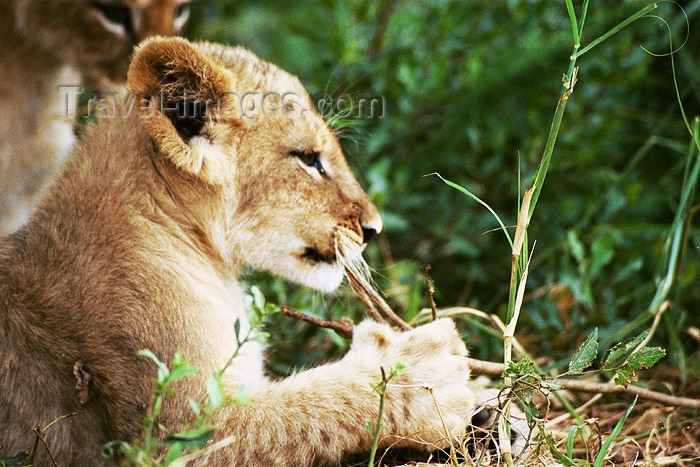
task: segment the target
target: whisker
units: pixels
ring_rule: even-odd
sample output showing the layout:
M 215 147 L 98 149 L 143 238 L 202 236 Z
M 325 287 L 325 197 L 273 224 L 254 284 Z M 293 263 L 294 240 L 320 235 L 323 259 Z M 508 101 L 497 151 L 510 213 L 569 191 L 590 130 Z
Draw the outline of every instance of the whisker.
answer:
M 404 330 L 408 330 L 412 328 L 395 313 L 382 297 L 378 290 L 378 288 L 372 279 L 370 268 L 364 259 L 361 254 L 349 255 L 344 252 L 357 250 L 360 246 L 341 231 L 338 231 L 335 242 L 336 253 L 339 263 L 343 266 L 347 278 L 358 296 L 364 303 L 368 313 L 376 320 L 382 322 L 388 322 L 397 326 Z M 373 306 L 372 302 L 377 304 L 383 315 L 383 318 Z

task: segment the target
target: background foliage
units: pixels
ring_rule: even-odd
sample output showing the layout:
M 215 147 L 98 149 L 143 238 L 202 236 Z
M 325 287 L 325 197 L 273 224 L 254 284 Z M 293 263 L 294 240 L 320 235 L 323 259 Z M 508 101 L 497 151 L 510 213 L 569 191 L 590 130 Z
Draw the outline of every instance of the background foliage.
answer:
M 429 174 L 435 172 L 469 189 L 490 205 L 508 225 L 514 225 L 519 197 L 537 169 L 572 47 L 570 25 L 564 2 L 538 1 L 365 1 L 237 2 L 212 0 L 194 3 L 188 37 L 243 45 L 298 76 L 316 98 L 383 96 L 383 118 L 336 118 L 350 164 L 382 212 L 386 230 L 367 252 L 378 283 L 393 304 L 410 318 L 427 303 L 421 265 L 431 264 L 438 306 L 466 305 L 505 317 L 510 273 L 510 250 L 493 217 L 482 207 Z M 554 360 L 566 359 L 595 326 L 603 341 L 648 307 L 666 265 L 661 261 L 663 245 L 678 202 L 690 138 L 680 114 L 673 84 L 668 29 L 658 18 L 643 18 L 579 59 L 579 80 L 569 102 L 544 188 L 528 234 L 536 242 L 518 334 L 520 339 Z M 692 216 L 666 320 L 653 343 L 670 349 L 669 363 L 682 363 L 682 378 L 698 368 L 698 343 L 685 333 L 690 326 L 700 326 L 700 232 Z M 670 24 L 675 48 L 688 39 L 674 57 L 681 100 L 690 119 L 700 112 L 700 1 L 682 2 L 689 24 L 677 5 L 665 3 L 656 12 Z M 272 369 L 283 373 L 342 351 L 347 344 L 333 333 L 276 316 Z M 270 301 L 331 319 L 347 314 L 360 320 L 363 308 L 348 291 L 328 297 L 249 270 L 245 279 L 261 286 Z M 582 43 L 588 43 L 650 2 L 603 0 L 591 2 Z M 501 340 L 470 320 L 463 325 L 472 355 L 487 359 L 500 358 Z

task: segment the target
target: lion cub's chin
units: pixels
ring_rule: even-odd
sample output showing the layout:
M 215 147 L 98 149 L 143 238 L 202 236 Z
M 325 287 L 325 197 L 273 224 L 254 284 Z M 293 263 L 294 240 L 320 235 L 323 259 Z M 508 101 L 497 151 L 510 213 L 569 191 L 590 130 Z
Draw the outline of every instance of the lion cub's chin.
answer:
M 344 275 L 344 267 L 337 262 L 332 264 L 328 263 L 319 263 L 312 268 L 308 268 L 305 272 L 300 271 L 297 277 L 290 278 L 304 285 L 325 292 L 332 292 L 339 286 L 343 279 Z

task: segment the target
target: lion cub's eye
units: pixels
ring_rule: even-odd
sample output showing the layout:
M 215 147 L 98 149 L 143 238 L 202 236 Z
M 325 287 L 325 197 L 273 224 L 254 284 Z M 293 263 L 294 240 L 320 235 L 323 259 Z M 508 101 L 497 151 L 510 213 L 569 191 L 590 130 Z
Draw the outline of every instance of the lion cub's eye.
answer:
M 326 175 L 326 172 L 322 165 L 320 158 L 320 153 L 316 152 L 291 151 L 290 155 L 298 158 L 306 165 L 314 168 L 318 171 L 320 175 Z
M 185 3 L 178 6 L 175 13 L 175 18 L 179 19 L 183 18 L 189 15 L 190 9 L 190 5 Z
M 175 12 L 174 24 L 177 29 L 180 29 L 186 22 L 189 17 L 190 11 L 190 7 L 188 3 L 183 3 L 178 6 Z
M 128 7 L 121 5 L 113 4 L 100 1 L 94 1 L 93 4 L 103 15 L 110 22 L 121 25 L 126 25 L 130 24 L 131 18 L 130 11 Z

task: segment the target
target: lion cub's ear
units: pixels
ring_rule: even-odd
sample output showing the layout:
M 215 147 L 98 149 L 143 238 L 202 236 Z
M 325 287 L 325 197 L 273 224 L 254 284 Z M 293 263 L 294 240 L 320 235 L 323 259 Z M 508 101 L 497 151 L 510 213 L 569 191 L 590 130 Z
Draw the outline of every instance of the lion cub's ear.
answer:
M 217 104 L 221 96 L 230 89 L 232 77 L 221 64 L 185 39 L 155 37 L 142 43 L 135 52 L 128 73 L 128 83 L 135 94 L 147 98 L 140 98 L 142 120 L 160 148 L 178 168 L 212 182 L 221 173 L 220 169 L 226 164 L 225 157 L 207 132 L 207 125 L 217 120 Z

